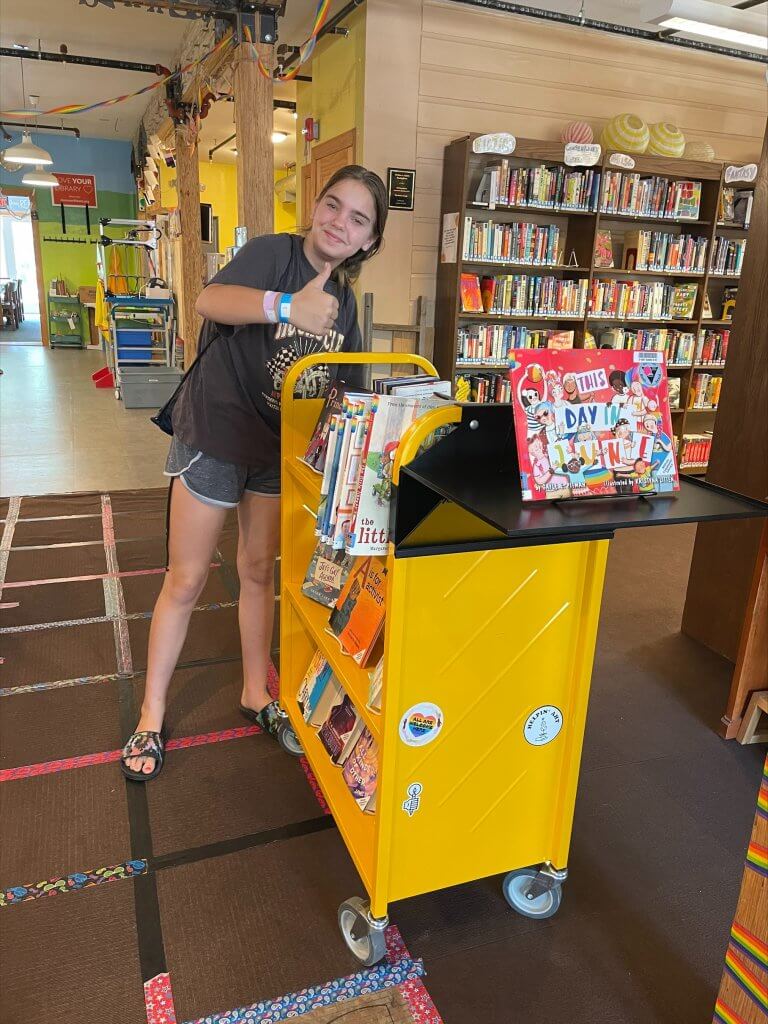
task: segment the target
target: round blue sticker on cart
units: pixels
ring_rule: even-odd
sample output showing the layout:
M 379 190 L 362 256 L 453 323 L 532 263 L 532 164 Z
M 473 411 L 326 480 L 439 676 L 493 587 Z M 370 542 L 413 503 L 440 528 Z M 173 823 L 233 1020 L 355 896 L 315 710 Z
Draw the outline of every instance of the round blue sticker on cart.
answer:
M 555 706 L 548 705 L 537 708 L 527 719 L 524 726 L 524 736 L 527 742 L 536 746 L 545 745 L 555 739 L 562 729 L 563 721 L 562 711 Z
M 430 702 L 421 702 L 408 709 L 401 717 L 399 731 L 400 738 L 406 745 L 416 747 L 426 745 L 436 739 L 443 726 L 443 713 L 438 706 Z

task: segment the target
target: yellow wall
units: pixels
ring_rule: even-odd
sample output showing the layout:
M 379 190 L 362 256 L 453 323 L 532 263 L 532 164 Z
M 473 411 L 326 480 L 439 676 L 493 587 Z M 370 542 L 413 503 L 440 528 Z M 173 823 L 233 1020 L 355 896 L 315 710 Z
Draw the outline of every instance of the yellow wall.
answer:
M 444 147 L 448 142 L 470 132 L 508 131 L 520 137 L 559 140 L 562 129 L 572 120 L 588 120 L 598 136 L 608 118 L 625 111 L 636 113 L 649 122 L 670 121 L 680 126 L 687 139 L 710 141 L 719 160 L 746 162 L 758 160 L 768 107 L 763 64 L 436 0 L 367 0 L 367 43 L 365 73 L 365 144 L 361 161 L 383 176 L 389 166 L 416 168 L 415 212 L 390 211 L 384 250 L 363 273 L 363 286 L 375 294 L 375 320 L 386 322 L 413 322 L 413 300 L 420 295 L 434 296 Z
M 298 174 L 297 208 L 301 210 L 301 167 L 307 163 L 305 142 L 301 132 L 305 119 L 310 116 L 320 123 L 320 136 L 318 143 L 326 142 L 352 129 L 356 129 L 358 161 L 362 152 L 363 140 L 366 37 L 366 5 L 361 5 L 342 23 L 349 31 L 348 37 L 330 34 L 320 39 L 307 70 L 312 76 L 312 83 L 297 82 L 297 138 L 296 161 Z
M 200 161 L 199 166 L 201 189 L 200 202 L 211 204 L 214 216 L 219 217 L 219 251 L 223 253 L 230 246 L 234 245 L 234 231 L 237 224 L 237 164 L 208 161 Z M 160 205 L 166 208 L 175 208 L 178 202 L 177 191 L 170 183 L 176 179 L 176 169 L 160 166 Z M 281 204 L 275 195 L 274 206 L 275 232 L 296 231 L 296 204 Z M 275 180 L 288 173 L 281 169 L 275 172 Z

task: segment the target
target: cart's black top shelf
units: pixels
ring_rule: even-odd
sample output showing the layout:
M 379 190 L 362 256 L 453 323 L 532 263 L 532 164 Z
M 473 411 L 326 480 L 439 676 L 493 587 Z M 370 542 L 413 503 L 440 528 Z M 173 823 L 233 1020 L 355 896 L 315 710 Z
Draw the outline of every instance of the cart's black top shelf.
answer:
M 741 496 L 699 480 L 681 475 L 680 490 L 673 496 L 632 496 L 616 498 L 611 497 L 558 502 L 523 503 L 518 472 L 515 467 L 494 473 L 487 467 L 472 468 L 465 463 L 459 473 L 455 464 L 433 461 L 431 465 L 420 465 L 422 459 L 402 469 L 403 473 L 498 529 L 510 539 L 526 543 L 537 537 L 568 540 L 611 536 L 617 529 L 768 516 L 768 504 Z

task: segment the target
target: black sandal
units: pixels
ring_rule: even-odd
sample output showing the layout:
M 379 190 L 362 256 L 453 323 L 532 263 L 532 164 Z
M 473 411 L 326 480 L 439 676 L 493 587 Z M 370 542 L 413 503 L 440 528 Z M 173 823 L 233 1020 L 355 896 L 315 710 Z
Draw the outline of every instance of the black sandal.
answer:
M 279 711 L 279 706 L 277 701 L 271 701 L 259 712 L 239 704 L 239 711 L 250 721 L 257 725 L 266 733 L 270 735 L 275 739 L 279 739 L 279 732 L 284 721 L 283 717 Z
M 151 781 L 159 775 L 163 767 L 165 748 L 165 729 L 160 732 L 148 731 L 136 732 L 129 738 L 121 753 L 120 768 L 124 775 L 130 780 L 137 782 L 144 782 Z M 155 764 L 151 772 L 136 771 L 130 768 L 125 764 L 126 760 L 135 757 L 149 757 L 154 759 Z

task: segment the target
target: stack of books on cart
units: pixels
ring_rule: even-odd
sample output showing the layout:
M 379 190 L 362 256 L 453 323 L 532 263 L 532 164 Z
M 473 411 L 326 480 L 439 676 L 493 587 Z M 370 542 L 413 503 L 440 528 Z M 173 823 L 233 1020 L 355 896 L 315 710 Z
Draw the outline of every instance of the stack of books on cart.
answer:
M 378 764 L 378 750 L 377 743 L 341 684 L 334 675 L 328 662 L 318 650 L 311 660 L 297 695 L 297 702 L 306 723 L 317 730 L 318 738 L 333 764 L 339 767 L 345 783 L 358 806 L 366 813 L 373 813 L 376 807 Z M 371 679 L 371 710 L 380 711 L 381 682 L 383 674 L 383 661 L 380 661 Z

